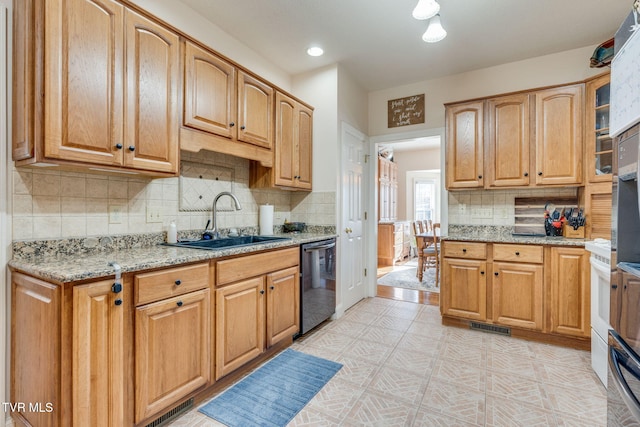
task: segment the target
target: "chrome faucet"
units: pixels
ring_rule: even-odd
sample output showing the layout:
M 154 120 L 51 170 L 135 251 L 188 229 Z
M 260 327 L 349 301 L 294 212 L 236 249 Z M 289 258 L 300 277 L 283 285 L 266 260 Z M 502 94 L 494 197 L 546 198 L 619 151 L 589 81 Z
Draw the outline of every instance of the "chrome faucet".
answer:
M 217 203 L 219 199 L 223 196 L 228 196 L 232 198 L 234 202 L 236 211 L 242 209 L 239 201 L 236 196 L 229 192 L 225 191 L 220 193 L 214 198 L 212 206 L 212 229 L 205 228 L 204 234 L 209 236 L 213 239 L 218 239 L 220 236 L 217 225 Z

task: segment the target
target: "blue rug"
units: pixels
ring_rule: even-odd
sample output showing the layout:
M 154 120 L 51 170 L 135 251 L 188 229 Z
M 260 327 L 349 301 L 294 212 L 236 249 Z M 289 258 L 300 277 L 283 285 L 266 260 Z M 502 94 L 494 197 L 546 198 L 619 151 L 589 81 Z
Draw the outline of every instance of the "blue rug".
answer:
M 341 368 L 341 364 L 289 349 L 288 348 L 254 372 L 201 407 L 200 412 L 230 427 L 274 426 L 285 427 L 297 414 Z

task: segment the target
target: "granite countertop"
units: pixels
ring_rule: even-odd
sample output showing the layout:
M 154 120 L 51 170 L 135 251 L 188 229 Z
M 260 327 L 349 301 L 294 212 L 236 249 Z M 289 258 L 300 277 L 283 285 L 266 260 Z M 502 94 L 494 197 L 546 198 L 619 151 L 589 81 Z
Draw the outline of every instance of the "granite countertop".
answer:
M 446 236 L 442 236 L 440 240 L 459 241 L 472 241 L 490 243 L 501 243 L 524 244 L 538 245 L 561 246 L 573 246 L 584 247 L 586 242 L 591 241 L 588 239 L 574 239 L 561 237 L 533 236 L 513 236 L 513 226 L 479 226 L 457 225 L 450 225 L 449 230 Z
M 209 250 L 176 247 L 159 244 L 134 248 L 114 249 L 91 253 L 37 253 L 30 255 L 15 256 L 9 263 L 10 268 L 55 283 L 65 283 L 113 277 L 115 272 L 113 267 L 108 264 L 113 261 L 120 265 L 123 273 L 159 268 L 236 255 L 247 254 L 264 250 L 297 246 L 302 244 L 336 237 L 336 233 L 301 233 L 297 234 L 285 233 L 277 236 L 290 238 L 290 240 L 278 241 L 223 249 Z

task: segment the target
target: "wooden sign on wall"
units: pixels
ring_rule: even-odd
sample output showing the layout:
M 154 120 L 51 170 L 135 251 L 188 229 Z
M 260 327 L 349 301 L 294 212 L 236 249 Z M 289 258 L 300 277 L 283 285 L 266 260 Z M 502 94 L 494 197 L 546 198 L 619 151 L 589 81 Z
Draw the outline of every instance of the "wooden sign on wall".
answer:
M 425 95 L 423 94 L 396 99 L 388 101 L 388 128 L 424 123 L 425 123 Z

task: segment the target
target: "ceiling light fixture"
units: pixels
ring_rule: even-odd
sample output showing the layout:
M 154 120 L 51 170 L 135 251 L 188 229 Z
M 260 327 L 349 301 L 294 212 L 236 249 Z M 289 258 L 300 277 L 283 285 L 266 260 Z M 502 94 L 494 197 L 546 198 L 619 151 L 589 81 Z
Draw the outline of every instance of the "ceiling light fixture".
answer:
M 430 21 L 427 29 L 422 37 L 423 41 L 430 43 L 434 43 L 443 40 L 447 34 L 446 30 L 442 27 L 439 14 L 436 14 Z
M 425 20 L 431 18 L 437 14 L 440 10 L 440 6 L 436 0 L 419 0 L 418 4 L 417 4 L 412 13 L 412 16 L 416 19 L 421 20 Z
M 323 49 L 317 46 L 314 46 L 307 49 L 307 54 L 315 57 L 323 55 L 324 52 Z

